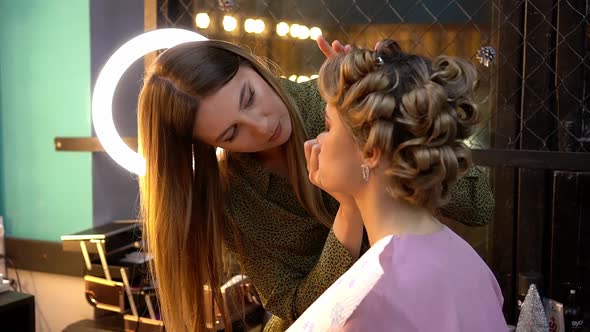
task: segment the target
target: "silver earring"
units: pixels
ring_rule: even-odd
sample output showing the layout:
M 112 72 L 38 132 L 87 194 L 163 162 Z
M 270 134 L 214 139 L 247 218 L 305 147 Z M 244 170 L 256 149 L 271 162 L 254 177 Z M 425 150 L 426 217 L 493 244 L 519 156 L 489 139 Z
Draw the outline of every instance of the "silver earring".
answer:
M 368 182 L 370 173 L 370 169 L 369 168 L 366 164 L 362 164 L 361 167 L 362 174 L 363 178 L 366 182 Z
M 384 63 L 384 61 L 382 57 L 381 56 L 377 56 L 379 57 L 376 57 L 375 61 L 375 65 L 378 66 L 382 66 Z

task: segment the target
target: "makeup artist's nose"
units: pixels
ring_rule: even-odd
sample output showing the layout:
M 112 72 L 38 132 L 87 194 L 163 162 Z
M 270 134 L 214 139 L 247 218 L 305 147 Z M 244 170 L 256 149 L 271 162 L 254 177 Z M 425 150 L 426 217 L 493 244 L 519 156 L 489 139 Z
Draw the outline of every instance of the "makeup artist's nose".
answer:
M 274 128 L 270 128 L 271 126 L 270 122 L 267 116 L 259 114 L 253 112 L 248 114 L 244 117 L 244 121 L 248 127 L 251 131 L 254 136 L 265 138 L 269 138 L 273 133 Z

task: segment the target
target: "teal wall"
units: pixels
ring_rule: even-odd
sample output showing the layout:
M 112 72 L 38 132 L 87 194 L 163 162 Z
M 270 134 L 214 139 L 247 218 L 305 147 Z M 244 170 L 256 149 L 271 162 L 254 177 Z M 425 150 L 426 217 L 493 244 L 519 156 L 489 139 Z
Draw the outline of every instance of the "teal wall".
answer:
M 90 104 L 90 25 L 89 0 L 30 0 L 24 1 L 0 0 L 0 215 L 4 216 L 8 236 L 42 240 L 59 241 L 60 235 L 76 232 L 92 226 L 92 203 L 91 154 L 80 152 L 55 152 L 52 139 L 57 136 L 75 136 L 88 137 L 91 133 Z

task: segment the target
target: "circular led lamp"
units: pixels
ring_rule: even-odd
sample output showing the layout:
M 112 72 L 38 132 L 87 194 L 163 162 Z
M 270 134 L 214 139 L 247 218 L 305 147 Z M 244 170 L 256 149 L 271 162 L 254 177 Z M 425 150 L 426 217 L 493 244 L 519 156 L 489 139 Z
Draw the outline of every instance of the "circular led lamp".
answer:
M 95 132 L 105 151 L 120 165 L 131 172 L 143 176 L 146 170 L 145 159 L 126 145 L 115 128 L 113 120 L 112 107 L 114 93 L 119 81 L 128 68 L 136 61 L 151 52 L 172 47 L 186 42 L 201 41 L 207 40 L 207 38 L 195 32 L 181 29 L 160 29 L 144 33 L 128 41 L 111 56 L 101 71 L 94 87 L 92 103 L 92 119 Z

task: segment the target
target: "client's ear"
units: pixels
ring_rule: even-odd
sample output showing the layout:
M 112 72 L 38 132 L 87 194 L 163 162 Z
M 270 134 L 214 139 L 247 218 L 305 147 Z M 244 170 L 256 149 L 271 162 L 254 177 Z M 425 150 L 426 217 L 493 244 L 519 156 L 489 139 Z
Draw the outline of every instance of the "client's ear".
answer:
M 381 151 L 375 148 L 374 148 L 364 154 L 366 155 L 363 159 L 363 163 L 367 165 L 370 169 L 373 169 L 377 167 L 379 163 L 381 156 Z

